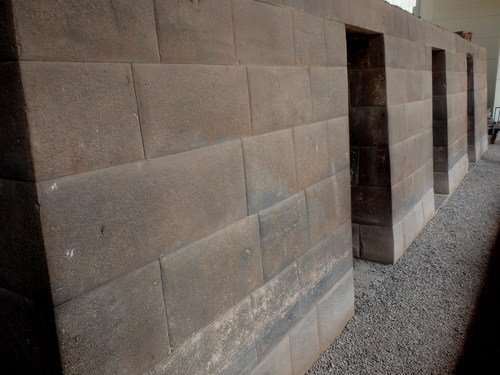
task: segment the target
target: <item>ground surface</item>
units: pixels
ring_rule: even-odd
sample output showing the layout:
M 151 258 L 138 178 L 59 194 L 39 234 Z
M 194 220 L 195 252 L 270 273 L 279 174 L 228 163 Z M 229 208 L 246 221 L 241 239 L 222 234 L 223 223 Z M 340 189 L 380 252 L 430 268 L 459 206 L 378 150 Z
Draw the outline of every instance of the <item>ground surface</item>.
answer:
M 485 374 L 496 373 L 500 367 L 499 293 L 500 255 L 499 242 L 495 245 L 500 219 L 500 145 L 498 140 L 471 169 L 453 195 L 441 206 L 436 215 L 414 242 L 398 264 L 389 266 L 356 260 L 354 266 L 355 275 L 356 311 L 354 318 L 347 325 L 342 336 L 325 352 L 308 373 L 309 375 L 328 374 L 352 375 L 357 374 Z

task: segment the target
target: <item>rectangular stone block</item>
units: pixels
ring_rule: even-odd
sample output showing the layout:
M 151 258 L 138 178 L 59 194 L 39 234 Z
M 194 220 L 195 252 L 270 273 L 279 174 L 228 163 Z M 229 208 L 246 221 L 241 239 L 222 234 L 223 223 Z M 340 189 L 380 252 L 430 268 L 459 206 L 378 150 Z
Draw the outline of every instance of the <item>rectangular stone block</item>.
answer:
M 326 52 L 327 66 L 336 66 L 345 67 L 347 64 L 347 54 L 345 25 L 342 23 L 340 23 L 326 19 L 325 22 L 325 30 Z M 327 2 L 325 5 L 327 8 L 331 2 Z
M 262 361 L 249 375 L 292 375 L 292 364 L 289 338 L 287 337 L 281 341 L 271 353 L 265 358 Z
M 372 147 L 359 147 L 359 162 L 360 166 L 359 171 L 359 184 L 365 186 L 372 186 L 387 187 L 391 186 L 390 161 L 390 154 L 388 146 L 374 146 Z
M 348 115 L 348 91 L 347 72 L 345 68 L 334 68 L 312 67 L 309 70 L 311 82 L 313 109 L 314 117 L 315 121 L 320 121 Z
M 387 120 L 389 143 L 390 145 L 394 145 L 402 141 L 405 137 L 405 104 L 401 104 L 397 105 L 393 105 L 387 106 Z
M 259 213 L 260 231 L 262 247 L 262 258 L 264 277 L 265 280 L 269 280 L 309 249 L 309 238 L 306 207 L 306 203 L 304 193 L 300 193 L 264 210 Z
M 349 104 L 354 107 L 382 106 L 388 104 L 396 104 L 388 101 L 389 95 L 393 94 L 388 90 L 395 89 L 395 85 L 390 86 L 388 80 L 386 84 L 386 70 L 383 68 L 367 68 L 365 69 L 348 69 L 349 79 L 349 90 L 350 100 Z M 391 70 L 387 69 L 387 73 Z M 401 81 L 397 84 L 401 85 Z
M 393 105 L 405 103 L 408 101 L 407 98 L 408 84 L 407 80 L 408 78 L 406 69 L 400 69 L 386 68 L 386 81 L 387 105 Z
M 400 143 L 390 146 L 389 150 L 390 154 L 390 171 L 391 187 L 397 184 L 406 177 L 405 162 L 404 146 L 404 142 L 400 142 Z
M 147 265 L 65 304 L 55 309 L 55 316 L 60 346 L 62 365 L 65 374 L 97 374 L 142 373 L 151 367 L 159 359 L 168 355 L 169 348 L 166 317 L 161 288 L 160 264 L 156 261 Z
M 285 336 L 292 327 L 301 319 L 300 302 L 300 292 L 296 262 L 292 264 L 258 290 L 253 293 L 252 297 L 254 317 L 254 323 L 258 355 L 262 358 L 268 354 Z
M 395 245 L 392 226 L 360 225 L 360 258 L 366 260 L 386 264 L 392 264 L 396 262 L 394 249 Z
M 356 29 L 351 32 L 348 28 L 347 36 L 347 58 L 349 67 L 357 69 L 374 68 L 385 68 L 384 39 L 382 35 L 368 35 L 364 34 L 360 35 Z
M 326 122 L 321 122 L 294 128 L 293 131 L 298 185 L 299 189 L 304 189 L 328 177 L 329 173 L 328 142 Z
M 449 172 L 434 172 L 434 190 L 435 194 L 449 194 L 450 192 L 448 173 Z
M 348 117 L 340 117 L 342 118 L 332 119 L 327 121 L 327 136 L 328 142 L 329 164 L 329 174 L 332 175 L 344 169 L 349 167 L 349 122 Z
M 396 37 L 389 35 L 384 35 L 385 57 L 385 62 L 387 67 L 393 68 L 406 69 L 410 69 L 411 60 L 410 55 L 410 44 L 407 40 Z
M 425 72 L 417 70 L 407 70 L 407 94 L 406 99 L 407 97 L 408 102 L 413 102 L 421 100 L 425 98 L 424 91 L 424 76 Z
M 143 374 L 148 375 L 181 374 L 203 375 L 222 374 L 231 367 L 241 354 L 252 350 L 254 342 L 251 299 L 246 298 L 209 326 L 193 335 L 186 343 L 162 360 L 155 366 Z
M 320 354 L 319 348 L 318 327 L 317 312 L 314 308 L 309 314 L 305 316 L 289 334 L 291 355 L 292 369 L 293 375 L 301 375 L 305 374 L 318 358 Z
M 44 237 L 54 302 L 58 305 L 154 259 L 197 240 L 245 217 L 247 213 L 241 145 L 240 140 L 176 155 L 48 181 L 38 185 L 38 196 L 41 207 L 41 220 Z
M 326 6 L 325 1 L 319 0 L 282 0 L 284 4 L 297 10 L 303 12 L 315 15 L 321 17 L 325 17 L 325 8 Z
M 313 118 L 312 109 L 311 89 L 308 71 L 306 68 L 294 68 L 248 67 L 248 73 L 250 93 L 253 134 L 259 134 L 289 128 L 300 125 L 311 123 Z
M 302 290 L 306 293 L 326 275 L 331 270 L 333 266 L 343 254 L 336 254 L 337 258 L 334 258 L 333 249 L 334 247 L 332 234 L 331 234 L 317 244 L 297 260 L 298 268 L 299 280 Z
M 249 213 L 253 214 L 285 199 L 297 192 L 297 177 L 293 139 L 293 131 L 289 129 L 243 139 L 243 144 L 246 184 L 248 207 Z
M 256 349 L 255 342 L 252 342 L 248 347 L 244 349 L 242 353 L 238 354 L 232 362 L 220 375 L 230 375 L 237 374 L 248 375 L 258 364 L 257 352 Z
M 325 24 L 323 18 L 316 17 L 305 13 L 294 13 L 294 36 L 295 58 L 295 63 L 298 65 L 315 65 L 326 66 L 326 60 Z
M 291 10 L 249 0 L 237 0 L 233 2 L 233 15 L 234 35 L 237 61 L 244 64 L 273 65 L 294 65 L 294 52 L 293 29 L 292 15 Z
M 340 335 L 344 327 L 347 323 L 354 313 L 354 296 L 353 275 L 350 270 L 336 285 L 318 304 L 318 321 L 319 333 L 320 351 L 326 350 L 336 337 Z
M 147 158 L 180 152 L 252 134 L 246 72 L 245 68 L 224 66 L 178 65 L 143 65 L 133 65 L 133 70 L 138 99 L 142 131 Z
M 386 187 L 356 186 L 351 186 L 352 218 L 353 222 L 361 224 L 385 226 L 391 224 L 392 215 L 391 210 L 391 192 L 390 188 Z
M 311 244 L 314 245 L 324 238 L 350 219 L 351 203 L 349 199 L 350 193 L 349 169 L 345 169 L 333 176 L 310 187 L 306 191 L 307 206 L 311 239 Z
M 171 348 L 177 348 L 190 336 L 213 321 L 222 313 L 242 300 L 263 283 L 258 217 L 256 215 L 245 219 L 188 246 L 161 259 L 163 289 L 167 313 Z
M 20 62 L 27 110 L 27 120 L 30 125 L 31 139 L 31 148 L 37 181 L 111 166 L 144 158 L 141 136 L 131 71 L 129 64 L 70 63 Z
M 155 0 L 155 8 L 159 48 L 162 62 L 171 63 L 229 64 L 234 64 L 236 60 L 233 36 L 232 9 L 231 0 L 188 1 L 166 0 Z
M 97 2 L 83 1 L 62 1 L 52 0 L 44 1 L 43 6 L 36 2 L 28 0 L 15 0 L 13 4 L 13 11 L 16 22 L 16 35 L 19 47 L 20 58 L 24 60 L 69 61 L 146 62 L 158 62 L 159 60 L 155 23 L 154 5 L 152 0 L 138 2 L 133 0 L 122 0 L 118 1 L 106 0 Z
M 372 106 L 368 107 L 349 107 L 349 139 L 351 144 L 358 146 L 379 146 L 388 145 L 389 138 L 388 133 L 388 120 L 387 107 L 383 106 Z

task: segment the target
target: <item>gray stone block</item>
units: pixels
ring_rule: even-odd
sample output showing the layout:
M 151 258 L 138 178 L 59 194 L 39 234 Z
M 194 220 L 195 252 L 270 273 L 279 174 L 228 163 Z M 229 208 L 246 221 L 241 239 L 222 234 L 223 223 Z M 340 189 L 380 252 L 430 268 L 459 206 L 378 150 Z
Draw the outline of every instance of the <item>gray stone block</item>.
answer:
M 317 311 L 314 308 L 310 313 L 303 318 L 289 334 L 291 357 L 293 375 L 301 375 L 305 374 L 318 358 L 320 354 L 319 348 L 318 327 Z
M 315 15 L 319 17 L 325 17 L 325 12 L 326 2 L 322 0 L 282 0 L 284 4 L 297 10 L 303 12 Z
M 340 117 L 342 118 L 332 119 L 327 121 L 327 129 L 329 161 L 329 174 L 332 175 L 348 167 L 349 165 L 349 122 L 348 117 Z
M 170 0 L 155 0 L 155 8 L 159 47 L 162 62 L 173 63 L 225 64 L 234 64 L 236 60 L 233 36 L 232 9 L 231 0 L 186 1 Z
M 372 147 L 359 147 L 359 161 L 360 165 L 359 172 L 359 184 L 365 186 L 391 187 L 390 160 L 390 154 L 388 146 L 374 146 Z
M 130 66 L 126 64 L 68 63 L 22 62 L 21 66 L 28 121 L 31 131 L 31 147 L 35 169 L 36 179 L 42 180 L 111 166 L 144 158 L 139 122 Z
M 307 68 L 295 68 L 249 67 L 248 71 L 253 131 L 255 135 L 288 128 L 313 122 L 311 90 L 308 72 Z
M 158 257 L 162 252 L 166 254 L 217 231 L 245 217 L 247 213 L 241 142 L 236 141 L 189 152 L 67 177 L 38 184 L 38 197 L 41 207 L 41 220 L 54 301 L 57 305 L 142 265 Z
M 391 206 L 391 189 L 387 187 L 355 186 L 352 186 L 352 192 L 351 196 L 352 204 L 352 220 L 356 223 L 370 225 L 378 225 L 383 226 L 391 224 L 392 217 Z
M 147 158 L 180 152 L 209 145 L 252 134 L 246 73 L 245 68 L 225 66 L 177 65 L 150 65 L 142 64 L 133 66 L 134 77 L 136 84 L 142 130 Z
M 405 104 L 400 104 L 398 105 L 391 105 L 387 106 L 388 130 L 389 144 L 394 145 L 402 141 L 405 137 Z
M 258 365 L 257 351 L 256 350 L 255 342 L 252 342 L 248 347 L 244 349 L 242 353 L 237 355 L 230 365 L 220 374 L 223 375 L 232 375 L 236 374 L 241 375 L 250 375 L 251 371 Z
M 305 198 L 303 193 L 300 193 L 264 210 L 259 213 L 261 242 L 262 246 L 262 258 L 264 277 L 265 280 L 269 280 L 309 249 L 309 239 L 306 206 Z
M 258 217 L 252 216 L 192 244 L 161 259 L 162 279 L 167 313 L 171 348 L 175 349 L 190 336 L 213 321 L 225 311 L 246 297 L 263 283 Z
M 65 374 L 96 374 L 143 373 L 160 359 L 168 355 L 168 338 L 166 317 L 161 288 L 160 264 L 156 261 L 145 266 L 65 304 L 55 309 L 55 315 L 62 357 L 62 365 Z
M 250 214 L 255 213 L 287 198 L 297 192 L 297 181 L 293 140 L 293 131 L 290 129 L 265 134 L 249 138 L 243 138 L 243 144 L 244 158 L 248 208 Z
M 345 67 L 347 64 L 347 54 L 345 25 L 344 24 L 326 19 L 325 22 L 325 30 L 326 52 L 327 66 L 336 66 Z M 327 2 L 325 5 L 327 8 L 330 4 Z
M 328 142 L 326 122 L 321 122 L 294 128 L 293 131 L 298 185 L 299 189 L 304 189 L 328 177 L 329 173 Z
M 344 68 L 334 68 L 312 67 L 309 70 L 311 82 L 312 97 L 314 117 L 315 121 L 321 121 L 348 115 L 348 93 L 347 70 Z
M 292 375 L 292 363 L 291 359 L 289 338 L 287 337 L 281 341 L 271 353 L 265 358 L 262 361 L 251 373 L 251 375 Z
M 326 60 L 325 25 L 323 18 L 316 17 L 305 13 L 294 13 L 294 35 L 295 57 L 295 63 L 298 65 L 315 65 L 326 66 Z
M 386 90 L 387 100 L 386 102 L 388 106 L 405 103 L 407 102 L 407 85 L 408 87 L 407 78 L 407 73 L 405 69 L 400 69 L 386 68 Z
M 64 1 L 50 0 L 44 1 L 43 6 L 36 2 L 28 0 L 15 0 L 13 4 L 13 11 L 16 22 L 16 35 L 19 47 L 20 58 L 24 60 L 69 61 L 159 62 L 159 58 L 155 24 L 153 0 L 139 2 L 132 0 L 123 0 L 117 1 L 107 0 L 96 2 L 86 1 Z
M 244 64 L 275 65 L 294 65 L 294 59 L 293 24 L 291 10 L 249 0 L 237 0 L 233 2 L 233 13 L 234 33 L 237 61 Z
M 360 247 L 360 251 L 361 259 L 386 264 L 394 264 L 396 260 L 395 258 L 394 249 L 395 245 L 393 233 L 393 228 L 390 226 L 359 225 Z

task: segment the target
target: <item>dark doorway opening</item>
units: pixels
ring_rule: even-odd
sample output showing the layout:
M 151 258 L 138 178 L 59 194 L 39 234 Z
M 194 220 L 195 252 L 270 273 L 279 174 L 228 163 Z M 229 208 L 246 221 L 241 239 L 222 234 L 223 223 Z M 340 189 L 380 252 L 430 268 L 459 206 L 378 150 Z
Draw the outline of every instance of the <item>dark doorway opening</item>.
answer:
M 476 141 L 475 136 L 475 112 L 474 89 L 474 66 L 473 57 L 471 54 L 467 54 L 467 135 L 468 153 L 468 157 L 470 162 L 475 162 L 476 160 L 475 145 Z

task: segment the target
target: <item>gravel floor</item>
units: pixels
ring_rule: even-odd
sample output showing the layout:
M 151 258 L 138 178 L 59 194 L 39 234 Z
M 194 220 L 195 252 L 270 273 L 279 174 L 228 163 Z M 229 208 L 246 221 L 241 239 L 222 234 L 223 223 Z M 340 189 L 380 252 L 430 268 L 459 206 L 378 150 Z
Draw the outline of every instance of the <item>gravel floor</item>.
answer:
M 343 334 L 319 359 L 307 374 L 451 374 L 456 372 L 457 363 L 464 362 L 464 348 L 475 347 L 479 352 L 481 341 L 485 349 L 483 357 L 493 354 L 493 360 L 498 364 L 493 372 L 471 372 L 476 374 L 496 373 L 500 367 L 500 353 L 498 323 L 500 316 L 498 309 L 498 290 L 490 290 L 498 286 L 488 281 L 489 288 L 482 288 L 489 271 L 498 282 L 498 259 L 492 262 L 500 214 L 500 145 L 498 141 L 486 152 L 478 163 L 473 165 L 461 184 L 419 236 L 397 265 L 389 266 L 355 260 L 356 313 L 345 329 Z M 483 336 L 473 333 L 478 327 L 477 317 L 482 321 Z M 479 311 L 492 311 L 496 314 L 489 320 Z M 495 342 L 484 342 L 489 339 L 483 333 L 493 331 L 490 338 Z M 468 362 L 481 366 L 473 355 Z M 486 299 L 479 295 L 487 289 L 489 293 Z M 474 337 L 477 341 L 471 345 L 466 344 Z M 476 308 L 477 301 L 481 301 L 482 308 Z M 484 326 L 485 322 L 490 325 L 494 323 L 495 327 Z M 496 267 L 496 273 L 491 270 L 492 265 Z M 483 367 L 490 365 L 482 362 Z

